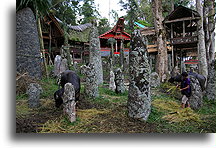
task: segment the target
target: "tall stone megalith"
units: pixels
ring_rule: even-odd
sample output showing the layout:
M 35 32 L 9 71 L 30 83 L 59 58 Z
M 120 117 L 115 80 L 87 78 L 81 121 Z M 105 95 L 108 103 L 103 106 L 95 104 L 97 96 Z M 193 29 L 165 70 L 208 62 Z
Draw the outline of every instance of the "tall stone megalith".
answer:
M 28 73 L 29 75 L 35 78 L 41 79 L 42 77 L 42 71 L 41 64 L 42 60 L 41 56 L 39 39 L 37 27 L 35 17 L 31 9 L 29 8 L 24 8 L 16 13 L 16 70 L 21 73 L 29 72 Z
M 103 82 L 103 74 L 102 63 L 100 49 L 100 41 L 98 35 L 99 37 L 98 31 L 96 25 L 96 24 L 94 21 L 92 27 L 90 34 L 90 46 L 89 48 L 90 52 L 90 56 L 89 63 L 92 63 L 93 64 L 95 69 L 97 82 L 98 84 L 102 84 Z
M 150 82 L 150 68 L 148 60 L 147 51 L 144 38 L 142 36 L 139 30 L 135 30 L 133 33 L 131 40 L 131 49 L 129 55 L 129 69 L 130 81 L 128 99 L 128 113 L 129 117 L 144 121 L 146 121 L 151 111 L 151 103 Z

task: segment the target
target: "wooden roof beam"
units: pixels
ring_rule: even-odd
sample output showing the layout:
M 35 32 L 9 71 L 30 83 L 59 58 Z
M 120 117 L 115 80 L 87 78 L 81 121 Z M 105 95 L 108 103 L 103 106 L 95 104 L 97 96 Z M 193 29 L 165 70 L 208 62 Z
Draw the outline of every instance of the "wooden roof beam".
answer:
M 163 22 L 167 24 L 170 23 L 177 22 L 189 20 L 199 20 L 201 18 L 199 17 L 185 17 L 187 18 L 183 18 L 171 20 L 170 20 Z

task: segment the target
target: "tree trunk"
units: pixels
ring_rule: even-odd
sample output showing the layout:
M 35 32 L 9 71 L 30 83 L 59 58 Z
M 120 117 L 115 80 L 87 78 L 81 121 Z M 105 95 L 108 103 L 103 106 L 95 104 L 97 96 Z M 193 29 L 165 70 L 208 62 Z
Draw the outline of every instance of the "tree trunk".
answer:
M 175 7 L 174 6 L 174 0 L 171 0 L 171 10 L 170 14 L 173 10 L 174 12 Z
M 42 54 L 44 67 L 46 75 L 47 79 L 48 77 L 48 71 L 45 55 L 44 48 L 44 44 L 42 35 L 42 31 L 41 26 L 40 19 L 38 15 L 38 13 L 36 18 L 37 20 L 36 19 L 37 23 L 38 31 L 39 36 L 40 48 Z
M 111 43 L 111 47 L 110 56 L 110 71 L 113 71 L 114 57 L 114 49 L 113 44 L 115 43 Z
M 199 63 L 199 73 L 206 77 L 207 79 L 208 73 L 208 68 L 206 56 L 205 38 L 205 37 L 203 25 L 203 8 L 201 4 L 200 0 L 196 0 L 196 5 L 197 11 L 200 15 L 200 21 L 199 19 L 197 26 L 198 24 L 198 58 L 200 62 Z
M 121 42 L 120 51 L 120 65 L 123 72 L 124 68 L 123 70 L 124 61 L 124 48 L 123 50 L 124 46 L 123 43 L 124 45 L 124 40 L 122 38 Z
M 157 58 L 156 71 L 159 75 L 161 81 L 163 81 L 162 78 L 163 75 L 168 73 L 168 60 L 167 55 L 166 40 L 166 36 L 165 29 L 162 22 L 163 21 L 162 10 L 162 0 L 152 0 L 152 9 L 154 17 L 154 23 L 156 35 L 157 41 L 158 53 Z
M 206 49 L 207 61 L 209 65 L 214 59 L 215 55 L 215 31 L 214 33 L 215 27 L 215 21 L 214 17 L 215 13 L 215 9 L 213 0 L 205 0 L 204 3 L 204 23 L 205 35 Z
M 68 37 L 67 30 L 65 24 L 67 23 L 64 23 L 64 46 L 66 47 L 62 48 L 65 50 L 67 57 L 67 61 L 69 69 L 71 68 L 71 60 L 72 62 L 70 54 L 70 50 L 68 42 Z

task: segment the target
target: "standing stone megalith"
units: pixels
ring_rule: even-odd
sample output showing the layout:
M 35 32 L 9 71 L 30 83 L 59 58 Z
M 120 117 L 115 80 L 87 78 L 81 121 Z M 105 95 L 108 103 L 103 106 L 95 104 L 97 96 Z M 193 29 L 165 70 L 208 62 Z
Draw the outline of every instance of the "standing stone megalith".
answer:
M 199 82 L 197 78 L 191 75 L 189 75 L 189 76 L 191 83 L 190 85 L 191 87 L 192 94 L 189 99 L 190 104 L 192 109 L 198 109 L 202 106 L 203 102 L 203 93 Z
M 119 68 L 118 67 L 115 71 L 115 81 L 116 89 L 116 93 L 124 93 L 125 92 L 124 81 L 124 77 L 122 73 L 122 70 Z
M 94 70 L 95 68 L 97 82 L 98 84 L 102 84 L 103 82 L 103 74 L 102 63 L 100 49 L 100 41 L 98 35 L 99 37 L 98 31 L 96 25 L 97 24 L 93 22 L 92 28 L 90 34 L 90 46 L 89 48 L 90 52 L 90 56 L 89 63 L 92 63 L 94 66 Z
M 75 95 L 75 91 L 74 86 L 70 83 L 66 83 L 64 87 L 63 100 L 63 105 L 64 109 L 63 109 L 65 114 L 67 115 L 69 120 L 71 121 L 69 122 L 73 122 L 76 121 L 76 108 Z
M 61 61 L 62 59 L 60 55 L 56 55 L 55 59 L 54 60 L 54 76 L 58 76 L 60 73 L 60 69 Z
M 154 72 L 150 74 L 150 86 L 154 88 L 158 87 L 159 85 L 160 87 L 160 80 L 159 75 L 155 72 Z
M 39 107 L 40 106 L 39 101 L 40 103 L 40 94 L 42 93 L 42 89 L 40 85 L 36 83 L 30 83 L 27 89 L 27 92 L 26 92 L 28 95 L 28 106 L 31 108 Z
M 94 98 L 99 96 L 99 94 L 97 80 L 95 69 L 93 64 L 89 64 L 88 66 L 85 65 L 81 66 L 81 73 L 85 75 L 84 82 L 85 80 L 84 91 L 85 95 L 91 98 Z
M 131 42 L 131 49 L 129 55 L 129 68 L 130 82 L 129 86 L 128 103 L 128 113 L 129 117 L 143 121 L 146 121 L 151 111 L 151 103 L 150 82 L 150 68 L 148 60 L 147 51 L 146 45 L 145 44 L 146 42 L 142 36 L 139 30 L 135 30 L 132 35 Z
M 110 76 L 109 89 L 113 91 L 117 90 L 116 89 L 115 80 L 115 75 L 113 71 L 111 69 L 110 74 Z
M 206 91 L 206 95 L 209 100 L 216 100 L 216 60 L 214 60 L 209 66 L 209 70 L 208 81 Z
M 35 78 L 40 79 L 42 78 L 42 71 L 41 64 L 42 60 L 40 50 L 40 46 L 38 32 L 35 17 L 31 9 L 29 8 L 24 8 L 16 13 L 16 69 L 19 73 L 23 73 L 28 72 L 29 75 Z

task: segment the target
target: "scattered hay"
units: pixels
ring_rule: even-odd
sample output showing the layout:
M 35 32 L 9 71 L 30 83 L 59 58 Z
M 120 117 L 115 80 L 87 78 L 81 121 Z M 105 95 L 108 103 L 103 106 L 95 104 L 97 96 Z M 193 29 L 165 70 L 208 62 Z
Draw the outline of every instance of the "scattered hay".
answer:
M 170 121 L 172 124 L 172 122 L 179 123 L 183 123 L 189 121 L 201 122 L 200 116 L 196 113 L 190 108 L 186 108 L 184 109 L 180 108 L 180 105 L 176 102 L 171 100 L 167 100 L 157 99 L 152 102 L 152 105 L 160 110 L 164 111 L 167 113 L 161 118 Z
M 98 120 L 99 115 L 105 114 L 109 113 L 109 110 L 104 110 L 90 109 L 82 110 L 78 109 L 77 112 L 77 119 L 76 121 L 72 123 L 69 121 L 68 121 L 66 117 L 62 116 L 59 118 L 55 120 L 50 120 L 45 123 L 41 128 L 40 134 L 41 133 L 88 133 L 97 130 L 96 126 L 93 126 L 93 122 L 95 122 L 95 120 Z
M 22 74 L 18 72 L 17 71 L 16 78 L 16 94 L 19 95 L 17 94 L 22 94 L 26 93 L 27 88 L 30 83 L 35 83 L 36 81 L 36 80 L 29 76 L 28 73 L 24 73 Z
M 168 100 L 161 99 L 157 99 L 153 101 L 152 104 L 152 105 L 160 110 L 171 112 L 173 112 L 179 109 L 180 107 L 180 106 L 176 101 Z
M 169 113 L 169 114 L 162 117 L 162 119 L 169 120 L 167 121 L 178 123 L 183 123 L 187 121 L 190 121 L 201 122 L 200 117 L 199 115 L 194 112 L 191 108 L 186 108 L 184 109 L 180 109 L 177 111 L 173 113 Z

